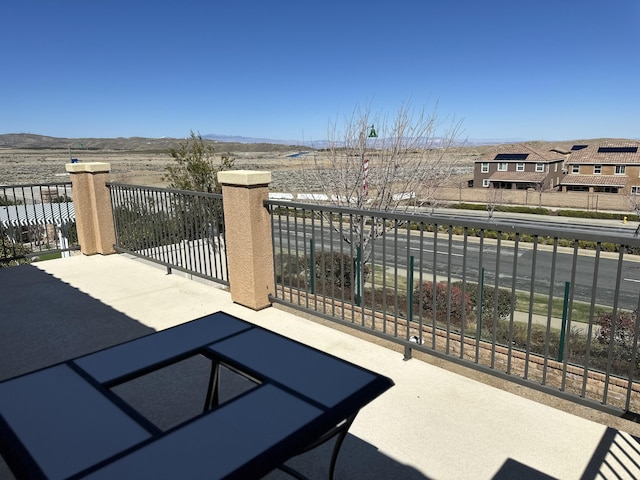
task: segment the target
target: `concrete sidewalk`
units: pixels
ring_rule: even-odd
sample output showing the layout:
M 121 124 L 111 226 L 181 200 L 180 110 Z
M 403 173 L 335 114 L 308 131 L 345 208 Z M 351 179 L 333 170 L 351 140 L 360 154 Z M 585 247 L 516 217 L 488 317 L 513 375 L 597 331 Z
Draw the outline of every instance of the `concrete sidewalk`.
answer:
M 616 478 L 640 478 L 640 444 L 629 434 L 469 378 L 479 374 L 471 372 L 467 377 L 417 359 L 405 361 L 400 351 L 274 307 L 256 312 L 232 303 L 228 292 L 210 283 L 189 279 L 180 274 L 167 275 L 163 269 L 123 255 L 100 256 L 96 255 L 42 262 L 23 268 L 36 269 L 55 285 L 64 286 L 63 294 L 74 302 L 68 306 L 53 286 L 24 293 L 12 288 L 11 269 L 0 269 L 0 280 L 4 284 L 0 299 L 10 312 L 0 322 L 0 361 L 12 364 L 12 375 L 60 361 L 55 355 L 75 355 L 75 349 L 92 339 L 79 336 L 72 341 L 61 340 L 64 346 L 25 365 L 23 359 L 11 361 L 7 348 L 13 348 L 17 357 L 24 348 L 14 343 L 27 341 L 39 326 L 28 321 L 29 316 L 53 314 L 57 309 L 82 307 L 79 298 L 88 298 L 105 311 L 92 321 L 102 322 L 99 328 L 110 329 L 103 323 L 127 321 L 133 337 L 172 326 L 217 311 L 224 311 L 390 377 L 396 385 L 362 410 L 353 425 L 338 460 L 336 479 L 397 479 L 472 480 L 518 478 L 555 478 L 560 479 L 611 478 L 611 471 L 616 470 Z M 309 478 L 326 478 L 329 453 L 324 449 L 293 461 Z M 637 425 L 620 420 L 620 425 L 633 434 Z M 5 466 L 0 466 L 0 478 L 11 478 Z M 85 350 L 102 348 L 91 343 Z M 83 311 L 82 316 L 92 317 L 92 311 Z M 5 369 L 0 379 L 11 377 Z M 268 478 L 281 478 L 279 472 Z M 97 336 L 87 330 L 86 337 Z M 26 306 L 29 297 L 34 304 Z M 33 351 L 23 358 L 34 356 Z M 58 321 L 66 321 L 61 314 Z

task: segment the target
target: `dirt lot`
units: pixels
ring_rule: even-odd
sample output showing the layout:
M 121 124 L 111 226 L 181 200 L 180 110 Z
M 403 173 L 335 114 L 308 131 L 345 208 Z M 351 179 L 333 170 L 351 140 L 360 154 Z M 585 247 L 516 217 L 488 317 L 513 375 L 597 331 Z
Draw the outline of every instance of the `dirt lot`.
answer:
M 58 149 L 41 150 L 15 149 L 0 149 L 0 184 L 21 184 L 44 183 L 65 181 L 69 178 L 64 165 L 70 162 L 69 152 Z M 146 152 L 127 152 L 103 150 L 101 151 L 84 151 L 72 152 L 72 157 L 81 162 L 106 162 L 111 163 L 112 181 L 157 186 L 164 184 L 164 175 L 168 164 L 173 161 L 168 153 Z M 298 152 L 295 149 L 287 152 L 244 152 L 232 153 L 236 160 L 236 166 L 240 169 L 260 169 L 273 171 L 275 176 L 282 177 L 287 175 L 274 173 L 300 169 L 300 159 L 287 157 Z
M 182 140 L 176 139 L 117 138 L 111 139 L 90 138 L 78 139 L 67 139 L 25 134 L 0 134 L 0 184 L 32 184 L 65 181 L 69 178 L 64 167 L 73 157 L 82 162 L 107 162 L 111 164 L 112 180 L 119 182 L 158 186 L 165 184 L 163 178 L 167 165 L 173 161 L 168 153 L 169 148 L 176 148 Z M 215 152 L 228 154 L 236 159 L 235 165 L 239 169 L 271 170 L 273 178 L 271 190 L 293 193 L 303 191 L 308 187 L 301 179 L 302 164 L 309 164 L 312 155 L 322 155 L 322 151 L 314 152 L 305 147 L 270 144 L 243 144 L 211 141 Z M 467 170 L 465 175 L 451 180 L 455 186 L 470 176 L 474 160 L 483 155 L 496 150 L 497 145 L 467 145 L 448 150 L 447 157 Z M 572 144 L 589 141 L 575 141 L 562 142 L 527 142 L 522 145 L 544 152 L 553 149 L 568 150 Z
M 69 152 L 62 149 L 22 149 L 0 148 L 0 184 L 34 184 L 67 181 L 69 177 L 65 170 L 65 164 L 70 162 Z M 166 184 L 163 177 L 166 172 L 166 166 L 174 161 L 167 153 L 136 151 L 90 150 L 71 151 L 71 156 L 81 162 L 110 162 L 113 181 L 154 186 Z M 268 170 L 272 172 L 273 181 L 270 188 L 274 191 L 297 192 L 304 190 L 301 172 L 304 163 L 309 163 L 311 153 L 305 155 L 291 157 L 301 152 L 293 147 L 289 150 L 274 152 L 230 152 L 235 159 L 235 166 L 239 169 L 251 169 Z M 473 164 L 473 160 L 479 153 L 474 149 L 469 150 L 452 152 L 451 157 L 470 168 Z

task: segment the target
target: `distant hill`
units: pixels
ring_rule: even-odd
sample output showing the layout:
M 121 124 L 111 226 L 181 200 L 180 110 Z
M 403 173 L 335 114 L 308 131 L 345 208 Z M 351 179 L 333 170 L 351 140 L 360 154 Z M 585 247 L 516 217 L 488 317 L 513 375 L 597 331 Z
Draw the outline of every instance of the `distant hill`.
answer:
M 292 145 L 297 145 L 299 142 L 288 140 L 284 140 L 264 138 L 259 138 L 239 136 L 212 134 L 201 135 L 203 138 L 218 142 L 248 144 L 274 144 L 291 146 Z
M 20 133 L 18 134 L 0 134 L 0 149 L 4 148 L 37 150 L 42 149 L 104 150 L 109 151 L 154 152 L 165 152 L 170 148 L 175 148 L 185 139 L 169 138 L 120 137 L 116 138 L 64 138 Z M 309 150 L 310 146 L 302 146 L 278 140 L 209 134 L 203 135 L 203 139 L 210 142 L 217 153 L 234 152 L 289 152 L 293 150 Z M 588 139 L 553 141 L 533 141 L 511 142 L 497 139 L 489 141 L 469 140 L 451 150 L 464 150 L 469 154 L 484 152 L 500 144 L 523 144 L 541 150 L 550 149 L 569 150 L 573 144 L 582 144 L 605 143 L 613 140 L 620 141 L 626 139 L 620 139 L 598 138 L 600 139 Z M 323 148 L 324 144 L 316 144 L 314 148 Z
M 20 133 L 18 134 L 0 134 L 0 148 L 27 149 L 48 149 L 99 150 L 151 152 L 165 152 L 170 148 L 175 148 L 185 139 L 167 138 L 119 137 L 115 138 L 64 138 Z M 235 141 L 223 141 L 202 137 L 212 143 L 216 152 L 286 152 L 300 147 L 282 144 L 263 142 L 250 143 Z

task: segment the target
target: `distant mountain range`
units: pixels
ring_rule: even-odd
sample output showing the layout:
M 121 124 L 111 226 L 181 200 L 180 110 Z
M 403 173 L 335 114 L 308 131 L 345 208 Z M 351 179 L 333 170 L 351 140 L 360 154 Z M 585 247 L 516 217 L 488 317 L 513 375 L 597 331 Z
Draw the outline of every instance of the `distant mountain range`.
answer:
M 146 151 L 165 152 L 170 148 L 176 148 L 185 138 L 170 138 L 166 137 L 158 138 L 130 137 L 104 138 L 72 138 L 54 137 L 24 133 L 11 133 L 9 134 L 0 134 L 0 148 L 37 149 L 71 149 L 137 151 Z M 202 138 L 221 144 L 215 151 L 240 152 L 291 151 L 302 147 L 319 149 L 327 147 L 328 142 L 324 140 L 303 143 L 298 141 L 214 134 L 206 134 Z M 534 145 L 545 145 L 550 148 L 555 147 L 569 148 L 574 143 L 596 143 L 611 139 L 590 139 L 558 141 L 554 142 L 542 141 L 528 141 L 520 139 L 468 139 L 459 143 L 458 147 L 479 147 L 495 145 L 524 143 Z
M 159 138 L 129 137 L 105 138 L 74 138 L 54 137 L 24 133 L 15 134 L 0 134 L 0 148 L 35 149 L 107 150 L 126 151 L 144 151 L 165 152 L 171 148 L 177 148 L 184 138 L 171 138 L 167 137 Z M 203 135 L 203 138 L 221 144 L 216 150 L 225 151 L 249 152 L 254 151 L 290 151 L 298 148 L 294 142 L 278 142 L 265 139 L 251 139 L 247 137 L 212 135 Z
M 239 136 L 228 135 L 214 134 L 207 134 L 202 136 L 202 138 L 221 142 L 232 143 L 252 144 L 257 143 L 279 144 L 284 145 L 300 145 L 301 143 L 296 141 L 286 140 L 280 140 L 264 138 L 259 138 Z

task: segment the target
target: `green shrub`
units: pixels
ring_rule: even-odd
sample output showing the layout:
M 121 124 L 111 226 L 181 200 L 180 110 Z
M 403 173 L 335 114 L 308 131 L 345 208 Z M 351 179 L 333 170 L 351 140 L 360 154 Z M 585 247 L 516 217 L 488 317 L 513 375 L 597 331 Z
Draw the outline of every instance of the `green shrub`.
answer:
M 461 289 L 453 284 L 449 287 L 448 283 L 442 282 L 434 284 L 430 281 L 417 285 L 414 290 L 414 302 L 422 306 L 423 311 L 428 315 L 433 317 L 434 311 L 434 297 L 435 299 L 435 316 L 437 320 L 443 322 L 449 319 L 451 323 L 458 326 L 461 325 L 464 316 L 466 323 L 470 323 L 473 319 L 471 317 L 472 308 L 470 296 L 467 292 L 463 297 Z M 448 300 L 450 308 L 447 308 Z
M 574 242 L 573 240 L 565 239 L 558 239 L 558 246 L 562 247 L 566 247 L 573 248 L 574 244 Z
M 498 206 L 494 209 L 500 212 L 519 213 L 523 213 L 541 215 L 551 215 L 551 210 L 544 208 L 533 207 L 521 206 Z
M 520 241 L 522 242 L 529 243 L 533 242 L 534 239 L 533 235 L 527 234 L 521 234 L 520 237 Z
M 355 260 L 347 254 L 341 254 L 337 252 L 317 252 L 314 256 L 313 266 L 311 263 L 311 257 L 307 255 L 298 256 L 294 254 L 277 254 L 275 260 L 276 282 L 296 288 L 308 289 L 312 286 L 311 277 L 313 271 L 315 293 L 329 294 L 337 288 L 337 292 L 351 288 L 356 280 L 355 269 Z M 370 276 L 370 265 L 362 265 L 363 284 L 367 282 Z
M 580 240 L 579 243 L 579 248 L 584 249 L 588 249 L 595 250 L 597 242 L 593 241 L 588 241 Z
M 615 320 L 615 326 L 613 320 L 613 312 L 600 312 L 595 321 L 600 327 L 596 337 L 600 344 L 608 345 L 613 335 L 613 342 L 618 345 L 627 349 L 632 349 L 635 335 L 635 326 L 637 319 L 637 311 L 625 311 L 621 310 L 617 312 Z
M 0 224 L 0 268 L 22 264 L 31 262 L 26 255 L 30 252 L 30 248 L 10 236 L 3 228 L 2 224 Z
M 449 208 L 455 209 L 476 210 L 486 210 L 487 206 L 484 204 L 478 204 L 460 203 L 456 203 L 458 204 L 453 204 L 449 205 Z
M 599 332 L 590 342 L 582 329 L 572 328 L 565 338 L 564 360 L 575 365 L 584 365 L 588 363 L 590 369 L 605 371 L 609 370 L 612 374 L 625 376 L 630 374 L 631 365 L 635 366 L 636 378 L 640 369 L 640 360 L 633 350 L 633 340 L 634 324 L 636 316 L 636 312 L 621 312 L 618 317 L 614 334 L 614 342 L 611 348 L 609 343 L 610 339 L 612 315 L 608 312 L 599 314 L 597 321 L 600 326 Z M 483 324 L 482 338 L 487 341 L 492 341 L 495 334 L 497 344 L 510 345 L 514 348 L 522 350 L 528 350 L 533 353 L 541 355 L 548 353 L 548 358 L 557 360 L 560 349 L 560 333 L 558 329 L 551 329 L 548 333 L 545 325 L 532 324 L 530 332 L 527 323 L 514 322 L 512 326 L 508 320 L 498 320 L 494 334 L 493 330 L 494 322 L 487 322 Z M 548 338 L 548 347 L 545 346 Z M 608 357 L 611 350 L 611 358 Z
M 314 255 L 314 274 L 316 281 L 316 287 L 323 286 L 334 286 L 340 288 L 350 288 L 356 280 L 356 261 L 348 254 L 336 252 L 319 252 Z M 361 272 L 363 284 L 368 281 L 370 274 L 370 265 L 364 264 Z
M 308 263 L 304 256 L 298 256 L 294 254 L 277 254 L 275 260 L 276 282 L 289 286 L 294 287 L 306 288 L 308 284 Z
M 555 213 L 559 216 L 571 217 L 578 218 L 601 219 L 608 219 L 621 220 L 626 216 L 628 221 L 638 221 L 638 217 L 637 215 L 621 213 L 599 212 L 593 211 L 571 210 L 559 210 Z
M 506 319 L 511 315 L 512 309 L 511 302 L 512 298 L 510 290 L 499 288 L 496 296 L 495 291 L 495 287 L 485 285 L 483 288 L 483 297 L 482 310 L 484 319 L 493 317 L 495 305 L 497 301 L 497 313 L 499 319 Z M 477 311 L 478 303 L 478 295 L 479 291 L 478 284 L 474 283 L 466 283 L 465 290 L 470 299 L 472 308 Z M 462 287 L 462 282 L 455 282 L 453 285 L 461 289 Z M 517 301 L 514 298 L 514 309 Z
M 521 213 L 525 213 L 543 215 L 551 215 L 551 210 L 544 208 L 522 206 L 506 205 L 495 205 L 495 211 L 502 212 Z M 456 203 L 448 206 L 449 208 L 456 209 L 474 210 L 478 211 L 487 210 L 487 204 L 479 203 L 480 204 L 462 203 Z

